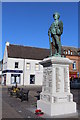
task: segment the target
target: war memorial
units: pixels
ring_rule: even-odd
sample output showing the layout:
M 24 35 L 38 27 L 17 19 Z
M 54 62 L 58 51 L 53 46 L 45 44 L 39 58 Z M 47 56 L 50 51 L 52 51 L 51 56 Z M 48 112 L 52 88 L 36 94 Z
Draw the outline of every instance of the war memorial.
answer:
M 70 93 L 69 69 L 69 65 L 73 63 L 70 59 L 66 58 L 61 56 L 61 39 L 60 39 L 63 32 L 63 22 L 61 21 L 59 21 L 60 16 L 57 12 L 53 14 L 54 21 L 51 25 L 48 31 L 49 40 L 50 46 L 50 56 L 48 58 L 44 58 L 40 64 L 43 65 L 43 77 L 42 92 L 40 94 L 40 100 L 37 101 L 37 109 L 39 109 L 39 108 L 45 113 L 48 115 L 53 116 L 69 114 L 76 113 L 76 104 L 73 100 L 73 95 L 74 94 Z M 55 51 L 53 53 L 53 47 L 55 47 Z M 51 41 L 52 38 L 52 43 Z

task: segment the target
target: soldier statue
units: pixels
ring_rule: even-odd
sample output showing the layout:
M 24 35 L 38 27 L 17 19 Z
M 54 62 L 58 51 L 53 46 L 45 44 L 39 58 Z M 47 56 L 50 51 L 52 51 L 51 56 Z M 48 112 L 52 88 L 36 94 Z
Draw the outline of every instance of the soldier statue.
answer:
M 57 12 L 53 14 L 54 21 L 51 25 L 48 31 L 49 40 L 50 46 L 50 54 L 51 56 L 56 55 L 61 55 L 61 42 L 60 38 L 62 33 L 63 33 L 63 25 L 62 21 L 59 21 L 60 16 L 59 13 L 57 13 Z M 55 54 L 53 54 L 52 49 L 53 45 L 55 48 Z M 52 37 L 52 41 L 51 43 L 51 39 Z M 51 38 L 50 39 L 50 37 L 51 37 Z

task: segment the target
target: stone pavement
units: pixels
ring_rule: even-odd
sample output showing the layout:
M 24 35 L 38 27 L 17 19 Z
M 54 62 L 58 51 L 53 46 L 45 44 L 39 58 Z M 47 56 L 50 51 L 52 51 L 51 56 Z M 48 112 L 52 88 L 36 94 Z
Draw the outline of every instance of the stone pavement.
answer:
M 7 87 L 3 87 L 2 90 L 2 118 L 37 118 L 35 119 L 40 118 L 56 118 L 57 117 L 52 117 L 48 116 L 45 114 L 44 115 L 39 117 L 40 116 L 35 115 L 36 105 L 37 99 L 33 96 L 37 95 L 36 91 L 41 90 L 41 86 L 36 86 L 38 87 L 34 86 L 35 87 L 31 86 L 27 86 L 23 88 L 28 89 L 30 90 L 29 95 L 29 101 L 25 101 L 21 102 L 19 98 L 11 97 L 10 96 L 7 90 Z M 76 101 L 77 105 L 78 113 L 70 115 L 64 116 L 57 116 L 58 119 L 59 118 L 79 118 L 80 116 L 80 90 L 71 90 L 71 91 L 74 95 L 74 101 Z
M 37 118 L 39 117 L 34 114 L 35 111 L 33 112 L 31 112 L 27 109 L 29 108 L 33 108 L 34 106 L 34 110 L 36 110 L 36 101 L 37 101 L 35 97 L 33 96 L 37 95 L 35 90 L 31 87 L 29 88 L 27 87 L 26 89 L 30 89 L 29 97 L 29 101 L 28 102 L 26 101 L 21 102 L 19 98 L 11 97 L 10 96 L 8 93 L 7 88 L 5 87 L 3 87 L 2 94 L 3 94 L 2 97 L 3 101 L 2 102 L 2 117 L 5 118 Z M 7 108 L 9 109 L 6 109 Z

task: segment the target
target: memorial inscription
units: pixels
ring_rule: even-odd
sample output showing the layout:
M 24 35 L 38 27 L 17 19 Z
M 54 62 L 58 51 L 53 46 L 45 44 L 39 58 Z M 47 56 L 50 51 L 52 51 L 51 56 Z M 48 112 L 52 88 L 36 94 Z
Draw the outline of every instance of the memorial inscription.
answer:
M 70 91 L 69 78 L 69 68 L 67 67 L 65 68 L 64 69 L 64 90 L 65 92 L 69 92 Z
M 49 93 L 51 92 L 52 82 L 52 67 L 46 67 L 45 69 L 44 67 L 43 74 L 43 91 L 45 91 Z

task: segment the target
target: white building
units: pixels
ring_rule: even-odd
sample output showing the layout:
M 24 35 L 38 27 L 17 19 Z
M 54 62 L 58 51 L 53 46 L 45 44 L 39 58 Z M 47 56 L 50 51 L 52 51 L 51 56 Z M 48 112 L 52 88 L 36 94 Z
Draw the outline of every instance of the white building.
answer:
M 9 42 L 7 42 L 5 48 L 3 60 L 3 69 L 2 71 L 3 75 L 2 79 L 2 83 L 4 83 L 4 85 L 11 85 L 15 84 L 16 81 L 18 84 L 19 85 L 28 85 L 32 84 L 37 85 L 42 85 L 43 69 L 42 65 L 39 64 L 40 61 L 46 57 L 49 56 L 49 49 L 45 49 L 41 48 L 31 47 L 16 45 L 9 44 Z

